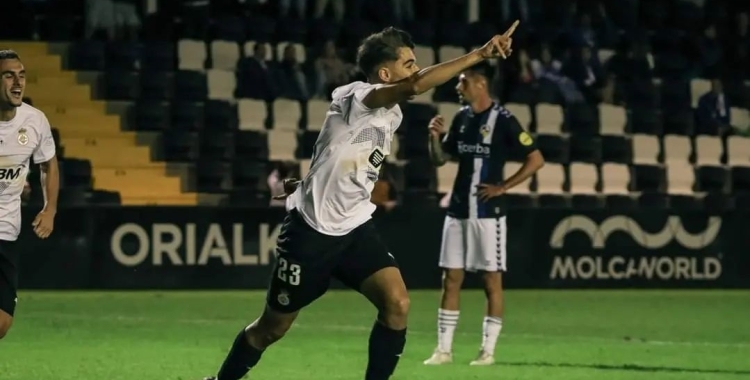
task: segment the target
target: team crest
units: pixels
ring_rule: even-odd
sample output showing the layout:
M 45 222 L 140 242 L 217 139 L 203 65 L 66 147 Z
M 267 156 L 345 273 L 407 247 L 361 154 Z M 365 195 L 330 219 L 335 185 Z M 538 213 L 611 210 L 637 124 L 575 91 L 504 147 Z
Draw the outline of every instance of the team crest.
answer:
M 483 138 L 487 138 L 491 131 L 489 125 L 485 124 L 480 127 L 480 131 L 479 131 Z
M 519 142 L 524 146 L 530 146 L 533 142 L 533 140 L 531 136 L 526 132 L 522 132 L 519 136 Z
M 18 135 L 17 140 L 20 145 L 27 145 L 29 141 L 29 137 L 26 133 L 26 129 L 23 127 L 18 130 Z
M 284 306 L 288 306 L 290 302 L 289 295 L 287 291 L 282 289 L 277 297 L 277 300 L 280 305 Z

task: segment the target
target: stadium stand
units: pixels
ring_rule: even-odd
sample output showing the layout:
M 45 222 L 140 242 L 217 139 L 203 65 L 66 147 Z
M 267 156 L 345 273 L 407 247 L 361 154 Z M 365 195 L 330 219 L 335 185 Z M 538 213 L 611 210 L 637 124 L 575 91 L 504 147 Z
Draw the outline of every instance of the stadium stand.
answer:
M 182 19 L 180 6 L 166 6 L 144 17 L 140 40 L 109 42 L 84 38 L 77 26 L 54 32 L 54 43 L 30 42 L 36 31 L 0 34 L 8 39 L 0 45 L 19 51 L 30 73 L 27 94 L 49 117 L 64 150 L 65 190 L 79 188 L 85 193 L 119 194 L 101 199 L 126 204 L 192 204 L 234 202 L 267 204 L 270 195 L 267 179 L 278 161 L 295 161 L 303 174 L 307 171 L 315 139 L 325 116 L 330 89 L 358 77 L 353 71 L 353 49 L 361 37 L 387 23 L 387 3 L 369 2 L 359 18 L 346 21 L 277 19 L 273 4 L 250 2 L 246 6 L 230 1 L 217 4 L 206 18 Z M 713 28 L 721 19 L 721 11 L 705 15 L 705 22 L 679 23 L 665 19 L 663 9 L 697 6 L 666 2 L 643 2 L 641 13 L 655 12 L 635 27 L 615 11 L 609 19 L 597 7 L 581 1 L 576 13 L 558 17 L 570 21 L 585 13 L 598 15 L 597 24 L 584 31 L 580 25 L 566 29 L 550 13 L 536 22 L 523 24 L 514 56 L 497 66 L 496 95 L 535 137 L 548 163 L 530 182 L 513 190 L 514 206 L 587 204 L 639 204 L 702 207 L 711 199 L 750 191 L 749 73 L 736 65 L 728 52 L 713 63 L 694 54 L 694 48 L 737 34 L 734 27 Z M 405 182 L 396 184 L 403 203 L 415 193 L 431 193 L 435 202 L 450 190 L 456 168 L 450 166 L 437 170 L 427 163 L 426 124 L 438 112 L 449 120 L 459 107 L 452 81 L 402 106 L 406 118 L 393 142 L 392 170 Z M 488 1 L 469 0 L 476 14 L 442 12 L 443 5 L 403 25 L 417 41 L 415 52 L 421 66 L 458 56 L 502 28 Z M 79 2 L 67 0 L 60 3 L 77 3 L 68 10 L 49 5 L 35 10 L 41 39 L 59 25 L 82 25 Z M 507 174 L 518 167 L 518 156 L 505 169 Z M 730 3 L 718 2 L 720 9 L 733 9 Z M 587 84 L 589 73 L 596 84 Z

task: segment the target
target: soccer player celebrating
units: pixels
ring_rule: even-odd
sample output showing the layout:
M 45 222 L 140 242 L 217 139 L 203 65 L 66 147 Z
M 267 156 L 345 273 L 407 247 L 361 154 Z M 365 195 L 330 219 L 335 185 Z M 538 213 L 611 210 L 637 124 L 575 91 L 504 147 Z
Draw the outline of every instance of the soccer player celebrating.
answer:
M 18 275 L 17 270 L 19 257 L 14 245 L 21 228 L 21 200 L 30 164 L 30 158 L 40 165 L 45 201 L 44 207 L 33 222 L 34 232 L 42 239 L 47 238 L 52 232 L 56 210 L 59 185 L 59 175 L 54 142 L 49 123 L 45 115 L 40 111 L 22 101 L 25 88 L 25 69 L 17 53 L 10 50 L 0 50 L 0 71 L 2 78 L 0 85 L 0 339 L 6 335 L 12 324 L 17 298 Z
M 444 225 L 439 265 L 443 270 L 443 284 L 441 304 L 438 313 L 438 345 L 432 356 L 423 363 L 432 366 L 452 362 L 452 342 L 459 316 L 459 294 L 465 271 L 482 271 L 487 299 L 487 307 L 483 325 L 483 341 L 478 357 L 470 365 L 489 365 L 494 363 L 494 350 L 502 325 L 503 309 L 502 274 L 506 269 L 506 208 L 502 200 L 504 192 L 530 178 L 545 162 L 534 141 L 509 111 L 492 100 L 489 89 L 492 69 L 488 64 L 479 64 L 462 71 L 456 88 L 462 101 L 466 104 L 453 118 L 451 125 L 444 138 L 440 138 L 444 131 L 444 121 L 440 114 L 431 120 L 429 146 L 431 159 L 436 166 L 443 166 L 448 160 L 458 161 L 458 171 L 454 184 Z M 518 172 L 507 179 L 503 180 L 503 168 L 509 152 L 519 148 L 525 156 L 525 162 Z
M 358 50 L 357 61 L 368 82 L 355 82 L 335 89 L 327 116 L 315 146 L 309 172 L 287 199 L 288 212 L 277 241 L 277 258 L 268 289 L 265 309 L 259 318 L 239 332 L 217 376 L 208 379 L 238 380 L 257 364 L 266 349 L 285 335 L 301 310 L 326 292 L 331 278 L 336 278 L 349 287 L 362 293 L 379 311 L 369 339 L 369 359 L 365 380 L 386 380 L 393 374 L 405 344 L 409 301 L 406 288 L 396 262 L 379 236 L 370 217 L 376 207 L 370 201 L 370 196 L 394 134 L 403 119 L 398 104 L 445 82 L 467 68 L 490 58 L 505 57 L 510 54 L 511 36 L 515 24 L 507 33 L 494 37 L 482 47 L 459 58 L 420 70 L 417 65 L 410 36 L 403 31 L 390 27 L 365 39 Z

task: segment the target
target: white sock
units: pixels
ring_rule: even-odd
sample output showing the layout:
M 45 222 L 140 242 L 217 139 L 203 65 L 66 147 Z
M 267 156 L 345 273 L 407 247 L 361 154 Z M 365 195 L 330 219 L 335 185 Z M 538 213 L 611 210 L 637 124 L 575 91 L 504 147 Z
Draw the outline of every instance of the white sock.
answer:
M 452 352 L 452 345 L 454 333 L 458 322 L 460 312 L 458 311 L 439 309 L 438 314 L 438 351 L 449 353 Z
M 494 352 L 498 338 L 502 328 L 502 319 L 499 317 L 495 317 L 485 316 L 483 323 L 483 333 L 482 350 L 494 356 Z

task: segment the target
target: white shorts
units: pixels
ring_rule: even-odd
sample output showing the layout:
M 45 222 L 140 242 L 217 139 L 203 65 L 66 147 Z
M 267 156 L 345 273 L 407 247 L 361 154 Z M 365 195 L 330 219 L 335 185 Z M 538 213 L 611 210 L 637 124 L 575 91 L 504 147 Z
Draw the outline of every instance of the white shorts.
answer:
M 481 218 L 459 219 L 447 216 L 444 224 L 439 265 L 441 268 L 454 269 L 463 269 L 470 272 L 483 271 L 489 272 L 506 271 L 506 217 L 492 218 Z

